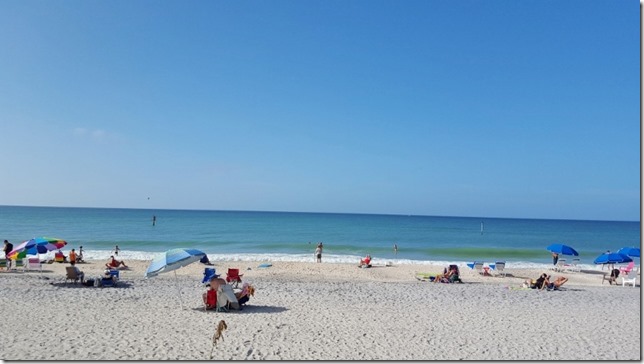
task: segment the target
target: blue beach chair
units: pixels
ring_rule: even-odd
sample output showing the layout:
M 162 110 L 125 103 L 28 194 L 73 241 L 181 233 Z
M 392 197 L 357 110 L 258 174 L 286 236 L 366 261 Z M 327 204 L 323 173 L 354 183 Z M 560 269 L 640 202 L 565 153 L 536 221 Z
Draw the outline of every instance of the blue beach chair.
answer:
M 211 279 L 220 277 L 218 276 L 220 275 L 215 274 L 216 270 L 215 268 L 205 268 L 203 273 L 204 277 L 203 276 L 202 283 L 204 283 L 209 282 Z

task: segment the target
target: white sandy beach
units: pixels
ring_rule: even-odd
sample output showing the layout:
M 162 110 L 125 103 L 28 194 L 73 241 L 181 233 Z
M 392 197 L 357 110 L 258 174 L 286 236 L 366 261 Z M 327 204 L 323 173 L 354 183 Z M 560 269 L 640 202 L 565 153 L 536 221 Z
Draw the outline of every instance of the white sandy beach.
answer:
M 148 261 L 125 261 L 131 268 L 121 272 L 120 287 L 93 288 L 64 282 L 66 264 L 44 264 L 42 272 L 0 272 L 0 310 L 4 318 L 0 322 L 0 359 L 9 360 L 209 360 L 215 324 L 223 318 L 229 327 L 215 350 L 215 360 L 577 360 L 640 360 L 640 278 L 635 288 L 601 284 L 601 274 L 588 272 L 562 274 L 570 279 L 560 291 L 542 291 L 518 288 L 526 277 L 537 278 L 542 271 L 506 268 L 509 277 L 484 277 L 465 267 L 461 267 L 462 284 L 444 284 L 417 281 L 414 272 L 440 272 L 443 267 L 408 265 L 362 269 L 349 264 L 279 262 L 266 269 L 257 268 L 258 262 L 215 262 L 217 273 L 224 273 L 228 267 L 241 268 L 244 281 L 254 285 L 257 291 L 242 311 L 204 312 L 201 301 L 203 264 L 195 263 L 173 272 L 148 279 L 143 278 Z M 100 275 L 106 262 L 95 261 L 77 265 L 89 277 Z M 179 299 L 177 280 L 181 288 L 182 310 Z

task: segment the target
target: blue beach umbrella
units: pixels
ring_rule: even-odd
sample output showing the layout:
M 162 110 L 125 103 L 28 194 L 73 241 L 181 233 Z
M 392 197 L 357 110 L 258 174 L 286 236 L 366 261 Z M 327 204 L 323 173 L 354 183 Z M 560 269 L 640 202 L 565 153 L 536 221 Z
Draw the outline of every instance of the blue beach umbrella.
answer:
M 145 273 L 146 278 L 152 277 L 164 272 L 172 271 L 198 261 L 206 254 L 200 250 L 179 248 L 169 250 L 153 259 Z
M 617 251 L 617 253 L 619 253 L 632 257 L 641 257 L 640 248 L 630 247 L 624 247 Z
M 630 257 L 621 253 L 617 252 L 618 253 L 604 253 L 599 256 L 594 260 L 594 264 L 614 264 L 627 263 L 633 261 Z
M 175 279 L 178 279 L 176 275 L 176 270 L 180 268 L 200 260 L 200 259 L 207 254 L 199 250 L 178 248 L 166 251 L 152 260 L 145 273 L 145 277 L 148 278 L 153 277 L 164 272 L 175 271 Z M 179 285 L 177 283 L 181 307 L 183 308 L 181 300 L 181 290 Z
M 578 256 L 579 255 L 577 251 L 573 248 L 569 246 L 563 244 L 555 243 L 557 244 L 552 244 L 545 248 L 547 249 L 547 250 L 557 254 L 566 255 Z

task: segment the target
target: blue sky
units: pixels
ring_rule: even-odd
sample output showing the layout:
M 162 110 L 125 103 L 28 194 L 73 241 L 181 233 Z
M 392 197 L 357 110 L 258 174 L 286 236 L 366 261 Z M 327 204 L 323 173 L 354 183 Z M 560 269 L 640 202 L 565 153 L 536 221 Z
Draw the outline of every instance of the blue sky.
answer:
M 0 1 L 0 137 L 2 141 L 0 191 L 0 204 L 13 205 L 337 212 L 569 219 L 640 220 L 640 3 L 635 1 L 331 1 L 23 1 Z

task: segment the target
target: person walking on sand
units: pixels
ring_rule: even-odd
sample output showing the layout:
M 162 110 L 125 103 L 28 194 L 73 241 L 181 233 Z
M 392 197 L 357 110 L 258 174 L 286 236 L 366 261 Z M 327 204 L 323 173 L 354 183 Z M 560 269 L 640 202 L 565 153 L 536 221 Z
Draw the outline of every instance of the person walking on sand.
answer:
M 3 250 L 5 254 L 6 260 L 6 269 L 8 272 L 11 267 L 11 260 L 8 255 L 13 249 L 13 244 L 12 244 L 7 240 L 5 238 L 4 243 L 4 245 Z
M 553 261 L 553 265 L 555 265 L 556 266 L 558 261 L 559 255 L 557 253 L 553 252 L 552 255 Z
M 315 255 L 317 263 L 321 263 L 322 249 L 319 244 L 316 248 L 315 253 Z

